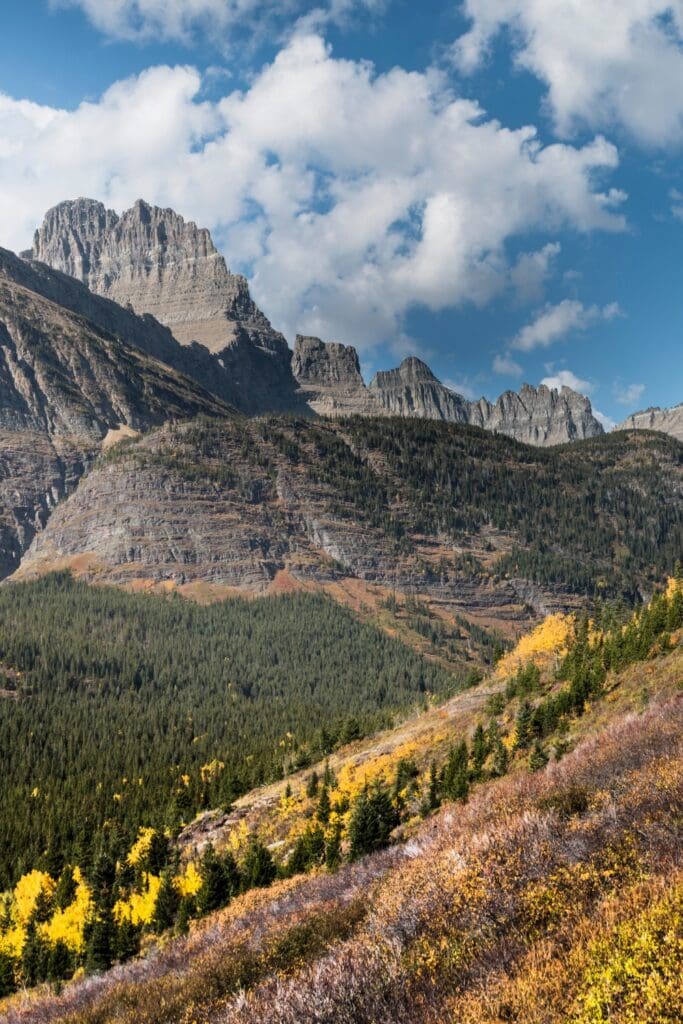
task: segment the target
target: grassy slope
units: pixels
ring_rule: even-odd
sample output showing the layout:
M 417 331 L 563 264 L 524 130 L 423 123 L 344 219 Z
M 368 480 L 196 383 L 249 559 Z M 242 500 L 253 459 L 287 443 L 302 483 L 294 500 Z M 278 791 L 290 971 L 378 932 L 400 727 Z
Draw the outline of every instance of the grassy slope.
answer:
M 415 828 L 408 842 L 336 872 L 298 878 L 239 898 L 226 910 L 195 926 L 187 939 L 171 940 L 157 956 L 68 987 L 59 999 L 47 997 L 6 1008 L 7 1022 L 26 1024 L 59 1020 L 76 1024 L 190 1021 L 266 1024 L 381 1021 L 412 1024 L 451 1020 L 472 1024 L 515 1020 L 530 1024 L 675 1021 L 683 1013 L 680 830 L 683 813 L 683 696 L 683 647 L 667 656 L 633 666 L 609 681 L 608 694 L 571 725 L 571 753 L 534 776 L 520 759 L 506 778 L 478 786 L 467 805 L 449 805 Z M 366 764 L 408 741 L 426 757 L 435 744 L 466 733 L 494 686 L 489 682 L 396 731 L 345 752 Z M 277 791 L 260 791 L 246 800 L 255 815 L 271 820 Z

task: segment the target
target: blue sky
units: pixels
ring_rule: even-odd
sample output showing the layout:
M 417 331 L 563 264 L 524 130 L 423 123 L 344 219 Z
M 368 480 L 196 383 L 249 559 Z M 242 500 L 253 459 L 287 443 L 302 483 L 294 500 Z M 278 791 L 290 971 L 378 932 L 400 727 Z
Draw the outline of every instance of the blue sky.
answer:
M 248 273 L 257 301 L 291 340 L 296 330 L 358 345 L 367 375 L 412 351 L 423 356 L 442 379 L 471 396 L 494 396 L 525 381 L 577 382 L 604 416 L 616 422 L 637 408 L 683 402 L 683 245 L 683 2 L 640 0 L 469 0 L 458 2 L 391 0 L 323 0 L 319 5 L 261 0 L 5 0 L 0 41 L 0 245 L 23 248 L 47 206 L 85 193 L 120 210 L 139 196 L 174 208 L 212 229 L 232 268 Z

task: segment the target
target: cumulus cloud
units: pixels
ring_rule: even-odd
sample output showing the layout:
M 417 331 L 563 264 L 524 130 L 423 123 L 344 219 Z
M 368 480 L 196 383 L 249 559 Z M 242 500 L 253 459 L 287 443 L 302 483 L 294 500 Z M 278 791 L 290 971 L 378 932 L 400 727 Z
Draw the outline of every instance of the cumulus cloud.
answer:
M 596 389 L 595 385 L 590 381 L 581 378 L 570 369 L 563 369 L 550 374 L 541 380 L 542 385 L 559 391 L 563 386 L 589 397 Z M 609 416 L 592 406 L 593 414 L 605 431 L 609 432 L 616 426 L 616 422 Z M 551 370 L 551 366 L 547 366 L 546 370 Z
M 683 93 L 679 85 L 683 79 L 683 0 L 501 0 L 465 0 L 464 7 L 472 28 L 455 43 L 455 58 L 462 71 L 472 71 L 484 60 L 496 36 L 505 28 L 509 29 L 518 65 L 536 75 L 547 87 L 547 97 L 558 131 L 565 136 L 581 126 L 606 128 L 618 124 L 644 145 L 668 145 L 683 142 Z
M 523 371 L 521 366 L 511 357 L 508 352 L 503 354 L 498 354 L 494 357 L 493 364 L 493 368 L 494 372 L 506 376 L 517 377 L 521 377 Z
M 644 384 L 635 383 L 627 385 L 618 378 L 614 385 L 614 394 L 617 401 L 621 404 L 626 406 L 633 407 L 639 402 L 646 388 Z
M 63 199 L 85 194 L 121 210 L 140 197 L 174 208 L 213 230 L 232 264 L 250 275 L 255 296 L 277 325 L 291 336 L 297 329 L 367 346 L 400 336 L 405 312 L 418 304 L 435 311 L 469 302 L 484 303 L 514 284 L 515 270 L 507 251 L 511 241 L 537 232 L 622 230 L 621 193 L 600 188 L 595 179 L 617 166 L 616 148 L 600 137 L 582 146 L 541 144 L 533 127 L 511 130 L 486 116 L 475 103 L 454 97 L 438 73 L 395 70 L 378 76 L 368 63 L 334 59 L 320 36 L 299 34 L 256 76 L 247 90 L 230 92 L 215 101 L 202 100 L 202 76 L 191 67 L 157 67 L 114 85 L 99 99 L 67 112 L 0 95 L 0 243 L 17 249 L 26 246 L 45 209 Z M 552 242 L 516 278 L 539 278 L 555 253 Z
M 321 0 L 313 6 L 305 0 L 49 0 L 53 8 L 80 8 L 96 28 L 110 38 L 115 39 L 142 42 L 161 39 L 189 43 L 198 35 L 208 36 L 223 48 L 230 48 L 231 43 L 253 35 L 262 36 L 294 23 L 319 28 L 330 23 L 344 23 L 356 10 L 377 11 L 383 9 L 386 0 Z
M 564 369 L 542 379 L 541 384 L 549 388 L 559 390 L 563 387 L 567 387 L 586 395 L 590 395 L 594 388 L 590 381 L 584 380 L 579 377 L 572 371 L 568 369 Z
M 511 281 L 520 301 L 525 302 L 537 301 L 541 298 L 545 283 L 561 251 L 561 245 L 557 242 L 552 242 L 547 244 L 539 250 L 520 254 L 510 272 Z
M 521 351 L 531 351 L 537 348 L 547 347 L 573 333 L 583 332 L 600 321 L 610 321 L 621 314 L 618 304 L 612 303 L 602 307 L 596 305 L 586 306 L 578 300 L 565 299 L 557 304 L 549 304 L 537 313 L 531 322 L 523 327 L 513 340 L 512 347 Z

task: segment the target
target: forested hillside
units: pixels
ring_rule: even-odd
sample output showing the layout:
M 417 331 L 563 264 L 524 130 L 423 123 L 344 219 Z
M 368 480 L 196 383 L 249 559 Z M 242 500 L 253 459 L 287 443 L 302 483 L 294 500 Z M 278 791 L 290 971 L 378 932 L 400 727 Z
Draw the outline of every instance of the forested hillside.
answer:
M 683 932 L 679 824 L 683 798 L 680 738 L 683 619 L 683 573 L 679 573 L 637 614 L 598 603 L 590 616 L 551 616 L 504 657 L 486 682 L 380 737 L 351 747 L 248 798 L 254 812 L 207 833 L 205 816 L 173 842 L 172 833 L 143 827 L 134 845 L 113 856 L 112 829 L 104 829 L 93 866 L 31 871 L 7 896 L 0 931 L 0 981 L 6 991 L 47 978 L 53 988 L 5 1003 L 12 1024 L 72 1024 L 201 1022 L 245 1024 L 392 1020 L 405 1024 L 429 1024 L 454 1019 L 474 1024 L 519 1020 L 529 1024 L 674 1024 L 683 1010 L 680 969 Z M 154 954 L 111 973 L 60 987 L 77 964 L 92 974 L 148 949 L 162 931 L 167 933 Z
M 435 600 L 454 614 L 477 615 L 501 622 L 529 623 L 528 603 L 536 614 L 576 607 L 576 601 L 598 594 L 635 603 L 650 592 L 683 551 L 683 445 L 674 438 L 642 431 L 622 432 L 552 449 L 535 449 L 473 427 L 419 420 L 359 418 L 326 423 L 274 417 L 247 421 L 200 419 L 190 424 L 173 424 L 111 449 L 87 475 L 73 495 L 59 505 L 23 560 L 19 575 L 25 577 L 69 565 L 89 579 L 136 585 L 143 583 L 201 584 L 267 593 L 282 571 L 298 584 L 326 585 L 331 581 L 350 578 Z
M 87 867 L 93 861 L 96 832 L 107 821 L 113 829 L 115 850 L 128 848 L 141 824 L 174 827 L 205 806 L 228 806 L 237 795 L 333 749 L 335 745 L 390 723 L 393 712 L 425 703 L 431 695 L 446 696 L 459 680 L 323 597 L 301 594 L 247 602 L 237 599 L 203 608 L 181 599 L 129 595 L 110 588 L 91 588 L 60 574 L 29 584 L 0 588 L 0 750 L 4 779 L 0 791 L 0 891 L 10 885 L 26 870 L 43 863 L 58 871 L 67 859 Z

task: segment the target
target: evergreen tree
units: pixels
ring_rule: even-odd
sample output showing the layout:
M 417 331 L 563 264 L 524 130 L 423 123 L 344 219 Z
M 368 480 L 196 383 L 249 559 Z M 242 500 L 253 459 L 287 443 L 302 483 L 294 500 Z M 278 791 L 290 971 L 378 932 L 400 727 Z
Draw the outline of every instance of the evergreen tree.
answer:
M 307 797 L 311 799 L 315 797 L 318 791 L 319 779 L 317 772 L 314 770 L 309 777 L 307 782 L 306 793 Z
M 447 760 L 444 772 L 443 787 L 444 796 L 452 800 L 466 800 L 469 792 L 469 774 L 468 770 L 469 754 L 466 741 L 462 740 L 457 746 L 452 747 Z
M 536 772 L 544 768 L 547 764 L 549 759 L 548 756 L 540 744 L 539 740 L 535 740 L 534 744 L 529 757 L 529 767 L 532 772 Z
M 316 812 L 317 819 L 323 824 L 327 824 L 328 823 L 331 811 L 331 803 L 327 784 L 324 781 L 320 791 L 320 795 Z
M 140 947 L 140 928 L 135 926 L 130 919 L 124 918 L 118 926 L 115 933 L 114 942 L 114 950 L 116 959 L 123 962 L 138 954 Z
M 242 866 L 242 885 L 244 890 L 257 887 L 268 887 L 275 879 L 277 872 L 271 853 L 263 843 L 255 836 L 251 837 Z
M 59 910 L 63 910 L 72 903 L 76 893 L 76 883 L 73 872 L 73 868 L 69 865 L 66 865 L 60 874 L 54 894 L 54 906 Z
M 60 982 L 69 978 L 73 972 L 73 959 L 72 954 L 67 944 L 59 938 L 54 944 L 50 950 L 48 959 L 47 976 L 51 982 Z
M 197 911 L 201 917 L 227 905 L 234 892 L 231 868 L 235 865 L 230 855 L 221 858 L 216 852 L 213 846 L 210 842 L 205 849 L 200 866 L 201 886 L 197 894 Z M 228 863 L 228 856 L 231 863 Z
M 179 895 L 170 872 L 166 870 L 161 877 L 161 882 L 156 901 L 152 925 L 155 932 L 159 934 L 173 927 L 180 900 Z
M 514 743 L 515 749 L 523 749 L 527 747 L 531 741 L 532 735 L 532 708 L 528 701 L 524 700 L 521 704 L 517 714 Z
M 21 974 L 24 984 L 28 987 L 32 987 L 47 978 L 48 969 L 49 947 L 38 932 L 35 917 L 31 916 L 27 925 L 21 955 Z
M 489 749 L 485 732 L 481 723 L 479 723 L 476 728 L 473 736 L 470 756 L 471 770 L 471 779 L 476 780 L 481 778 L 484 764 L 488 755 Z
M 329 871 L 333 871 L 339 866 L 342 856 L 342 824 L 336 821 L 326 839 L 325 848 L 325 864 Z
M 16 992 L 17 988 L 17 981 L 15 975 L 15 963 L 12 957 L 3 951 L 0 951 L 0 1000 Z
M 398 815 L 388 790 L 382 782 L 376 782 L 370 787 L 365 787 L 353 805 L 349 826 L 350 856 L 352 860 L 380 849 L 388 844 L 391 832 L 398 823 Z
M 89 927 L 86 945 L 86 970 L 90 973 L 106 971 L 112 964 L 115 952 L 116 928 L 111 909 L 108 904 L 98 906 Z

